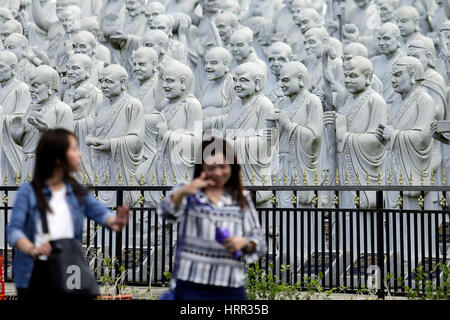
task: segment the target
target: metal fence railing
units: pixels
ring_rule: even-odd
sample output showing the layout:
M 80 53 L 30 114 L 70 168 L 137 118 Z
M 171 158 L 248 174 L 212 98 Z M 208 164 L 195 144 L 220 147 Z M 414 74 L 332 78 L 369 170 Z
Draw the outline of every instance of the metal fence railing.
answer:
M 449 266 L 450 230 L 450 213 L 447 203 L 447 194 L 450 189 L 444 186 L 254 186 L 247 187 L 255 200 L 256 192 L 267 191 L 274 194 L 266 206 L 257 208 L 261 224 L 265 233 L 268 249 L 258 264 L 268 272 L 289 283 L 304 283 L 321 275 L 319 283 L 326 289 L 339 287 L 348 292 L 354 292 L 375 285 L 379 297 L 383 298 L 388 290 L 393 294 L 405 294 L 405 287 L 414 288 L 421 291 L 425 291 L 425 283 L 418 271 L 423 270 L 425 278 L 436 289 L 444 284 L 444 270 L 439 263 Z M 160 285 L 167 282 L 167 272 L 172 272 L 178 226 L 168 224 L 157 215 L 156 208 L 147 205 L 144 196 L 146 192 L 160 191 L 164 198 L 171 187 L 163 186 L 97 186 L 91 188 L 92 192 L 113 191 L 116 196 L 113 208 L 123 203 L 125 191 L 134 191 L 140 193 L 139 204 L 131 209 L 133 214 L 129 224 L 122 232 L 111 232 L 92 221 L 86 221 L 83 243 L 87 250 L 88 261 L 100 280 L 105 275 L 115 276 L 121 272 L 120 265 L 125 267 L 125 283 L 129 285 Z M 11 263 L 15 251 L 7 245 L 5 228 L 10 218 L 14 195 L 18 187 L 0 187 L 3 203 L 0 209 L 0 252 L 4 258 L 4 273 L 6 281 L 12 281 Z M 277 206 L 277 194 L 281 192 L 292 192 L 293 205 L 289 207 Z M 310 205 L 298 205 L 299 192 L 312 192 L 312 201 Z M 370 208 L 361 208 L 361 199 L 371 192 L 377 202 Z M 353 200 L 353 207 L 342 208 L 340 201 L 347 193 Z M 331 204 L 324 208 L 319 200 L 324 194 L 333 200 Z M 387 198 L 397 200 L 395 206 L 390 207 Z M 118 263 L 112 266 L 108 263 L 108 257 Z M 417 201 L 416 208 L 410 206 Z

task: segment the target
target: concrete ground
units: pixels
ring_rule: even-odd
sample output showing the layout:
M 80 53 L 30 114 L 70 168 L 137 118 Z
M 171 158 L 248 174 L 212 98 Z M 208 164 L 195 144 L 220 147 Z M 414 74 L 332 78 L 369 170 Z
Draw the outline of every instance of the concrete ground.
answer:
M 313 294 L 306 292 L 302 292 L 299 300 L 377 300 L 377 295 L 350 294 L 346 294 L 340 293 L 336 294 L 326 295 L 322 293 L 317 293 Z M 123 294 L 133 294 L 133 299 L 142 300 L 155 300 L 164 292 L 169 288 L 154 287 L 150 288 L 146 287 L 128 287 L 123 290 Z M 6 295 L 7 299 L 16 299 L 16 291 L 15 287 L 13 283 L 6 283 L 5 286 Z M 101 292 L 105 294 L 110 295 L 114 293 L 114 288 L 106 288 L 102 287 Z M 385 300 L 406 300 L 406 297 L 386 297 Z

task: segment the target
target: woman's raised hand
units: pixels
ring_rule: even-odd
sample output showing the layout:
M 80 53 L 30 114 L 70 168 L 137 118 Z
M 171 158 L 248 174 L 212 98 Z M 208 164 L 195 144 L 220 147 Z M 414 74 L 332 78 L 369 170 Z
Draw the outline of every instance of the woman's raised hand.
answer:
M 199 190 L 210 186 L 214 186 L 215 182 L 211 180 L 206 178 L 206 173 L 202 171 L 201 176 L 193 180 L 188 184 L 184 185 L 181 190 L 183 190 L 183 193 L 187 195 L 192 195 L 196 194 Z

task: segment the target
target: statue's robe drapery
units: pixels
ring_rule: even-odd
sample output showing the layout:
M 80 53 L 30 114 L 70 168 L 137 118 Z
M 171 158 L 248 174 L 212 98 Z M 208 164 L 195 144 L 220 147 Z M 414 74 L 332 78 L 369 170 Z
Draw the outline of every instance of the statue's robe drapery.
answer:
M 425 185 L 429 183 L 430 179 L 431 166 L 432 140 L 430 129 L 431 124 L 435 118 L 432 98 L 428 95 L 422 87 L 418 87 L 411 92 L 408 97 L 404 100 L 399 112 L 395 116 L 393 120 L 393 130 L 390 142 L 390 146 L 392 154 L 392 180 L 393 185 L 398 185 L 401 171 L 405 182 L 412 176 L 413 184 L 419 185 L 422 174 L 423 176 Z M 416 192 L 404 192 L 404 209 L 420 209 L 417 200 L 420 194 Z
M 48 123 L 49 128 L 64 128 L 73 132 L 74 127 L 73 116 L 71 107 L 56 98 L 54 98 L 44 106 L 30 104 L 22 122 L 25 127 L 25 131 L 22 137 L 20 137 L 19 141 L 22 146 L 23 154 L 23 159 L 21 173 L 21 179 L 23 183 L 28 179 L 28 175 L 33 176 L 36 148 L 41 135 L 41 132 L 33 126 L 26 119 L 31 116 L 42 119 Z
M 270 178 L 272 174 L 271 169 L 271 147 L 266 139 L 263 135 L 263 130 L 267 128 L 266 119 L 273 114 L 274 110 L 273 104 L 268 98 L 261 94 L 257 94 L 243 105 L 241 99 L 236 100 L 233 104 L 229 115 L 224 126 L 224 136 L 233 146 L 238 157 L 238 161 L 241 165 L 244 185 L 263 185 L 263 180 L 265 185 L 271 185 L 272 182 Z M 256 195 L 256 201 L 258 205 L 268 205 L 268 201 L 271 196 L 271 192 L 259 191 Z
M 49 45 L 49 41 L 47 35 L 47 33 L 42 30 L 33 22 L 32 17 L 32 8 L 30 5 L 27 10 L 27 15 L 29 18 L 29 22 L 27 26 L 28 31 L 28 35 L 27 37 L 29 41 L 30 46 L 37 46 L 46 53 Z M 54 23 L 58 21 L 55 8 L 56 8 L 55 2 L 51 1 L 52 0 L 47 0 L 44 5 L 41 4 L 42 13 L 44 14 L 44 18 L 49 22 Z
M 277 179 L 277 185 L 284 186 L 286 172 L 286 185 L 295 185 L 295 172 L 297 176 L 298 183 L 306 179 L 309 184 L 313 183 L 316 171 L 321 172 L 319 167 L 321 143 L 323 128 L 323 116 L 322 105 L 318 97 L 306 91 L 298 95 L 292 103 L 290 99 L 285 99 L 282 104 L 278 106 L 281 110 L 286 111 L 291 122 L 289 128 L 279 127 L 280 132 L 279 145 L 279 165 L 276 177 Z M 277 192 L 277 206 L 282 207 L 292 207 L 292 192 Z M 297 202 L 300 207 L 311 206 L 313 192 L 297 192 Z
M 97 113 L 94 120 L 94 129 L 93 136 L 103 140 L 109 140 L 111 143 L 111 149 L 106 152 L 99 151 L 94 149 L 93 154 L 94 170 L 98 173 L 100 183 L 104 183 L 107 173 L 110 185 L 118 185 L 119 181 L 119 172 L 124 185 L 130 185 L 130 178 L 133 174 L 132 184 L 137 184 L 136 171 L 141 161 L 145 127 L 144 122 L 144 114 L 142 105 L 140 101 L 123 92 L 111 106 L 109 99 L 104 99 L 102 104 Z M 139 195 L 134 192 L 124 192 L 124 204 L 132 205 L 137 202 Z M 106 204 L 115 203 L 114 192 L 101 192 L 98 197 Z
M 437 121 L 444 120 L 445 114 L 447 87 L 446 83 L 443 77 L 438 73 L 434 70 L 430 68 L 426 71 L 424 75 L 424 79 L 421 83 L 427 93 L 430 95 L 434 102 L 435 120 Z M 440 143 L 436 140 L 433 140 L 433 146 L 431 160 L 431 168 L 435 174 L 435 179 L 438 179 L 440 181 L 442 169 L 441 167 L 442 157 L 442 153 L 441 151 L 445 150 L 444 145 Z M 435 200 L 437 202 L 437 196 Z M 444 166 L 446 163 L 444 161 Z
M 160 113 L 156 108 L 157 95 L 156 88 L 158 79 L 158 75 L 154 74 L 151 78 L 147 80 L 142 84 L 138 83 L 138 81 L 134 81 L 130 86 L 129 93 L 136 98 L 141 101 L 144 110 L 145 124 L 145 135 L 143 151 L 143 157 L 142 162 L 144 162 L 148 159 L 152 159 L 156 152 L 156 136 L 157 132 L 156 125 L 158 123 L 154 123 L 154 118 Z
M 185 181 L 186 175 L 192 180 L 194 167 L 194 153 L 201 140 L 202 109 L 200 103 L 193 95 L 189 94 L 179 100 L 172 103 L 168 100 L 164 100 L 156 123 L 166 122 L 168 129 L 163 135 L 157 134 L 157 150 L 155 155 L 151 161 L 147 161 L 139 168 L 138 179 L 143 173 L 149 185 L 155 183 L 155 185 L 174 185 L 179 182 Z M 153 205 L 157 205 L 160 200 L 160 192 L 146 192 L 145 199 Z
M 10 124 L 13 118 L 25 114 L 28 106 L 30 105 L 31 99 L 28 86 L 24 83 L 14 78 L 6 87 L 1 88 L 0 95 L 0 104 L 3 110 L 2 131 L 2 135 L 3 139 L 2 144 L 1 163 L 2 173 L 3 175 L 8 174 L 8 184 L 12 185 L 15 184 L 15 179 L 16 175 L 20 175 L 21 171 L 23 155 L 22 147 L 16 143 L 13 139 L 11 131 Z
M 384 173 L 384 164 L 386 153 L 385 146 L 375 135 L 376 129 L 380 123 L 386 124 L 387 118 L 387 109 L 386 104 L 381 96 L 372 89 L 368 88 L 356 98 L 353 95 L 348 98 L 342 109 L 338 112 L 346 117 L 347 132 L 342 140 L 337 142 L 338 161 L 340 176 L 345 178 L 348 172 L 349 183 L 352 185 L 357 185 L 357 174 L 359 174 L 361 185 L 367 185 L 367 173 L 369 176 L 370 184 L 376 184 L 379 174 L 383 179 Z M 360 207 L 371 208 L 376 206 L 375 194 L 368 192 L 361 192 L 360 197 Z M 340 198 L 340 203 L 341 207 L 354 208 L 353 198 L 355 193 L 343 192 Z
M 20 81 L 21 81 L 25 83 L 29 83 L 29 77 L 32 71 L 35 67 L 35 65 L 31 63 L 28 59 L 24 58 L 19 62 L 16 78 Z
M 103 102 L 103 96 L 100 90 L 86 80 L 76 88 L 72 87 L 65 92 L 63 101 L 72 108 L 74 124 L 74 132 L 78 139 L 82 159 L 80 169 L 77 173 L 77 177 L 80 182 L 84 182 L 89 185 L 94 183 L 95 171 L 94 173 L 92 162 L 92 148 L 86 145 L 85 140 L 90 131 L 90 129 L 93 125 L 94 118 L 96 111 Z

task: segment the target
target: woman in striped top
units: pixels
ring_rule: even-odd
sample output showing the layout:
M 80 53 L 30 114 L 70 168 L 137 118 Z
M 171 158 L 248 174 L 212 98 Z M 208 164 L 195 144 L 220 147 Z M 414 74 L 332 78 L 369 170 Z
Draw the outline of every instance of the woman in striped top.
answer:
M 177 278 L 175 296 L 176 300 L 200 300 L 207 299 L 218 300 L 231 299 L 236 300 L 245 299 L 245 277 L 244 262 L 251 263 L 256 262 L 264 253 L 266 249 L 266 244 L 256 211 L 248 191 L 244 191 L 240 177 L 240 167 L 233 149 L 224 139 L 213 139 L 209 141 L 203 141 L 201 151 L 197 155 L 196 162 L 193 181 L 187 184 L 180 184 L 174 187 L 170 196 L 161 202 L 159 212 L 169 222 L 174 223 L 182 221 L 185 232 L 178 269 L 176 274 Z M 185 216 L 186 207 L 189 202 L 189 207 Z

